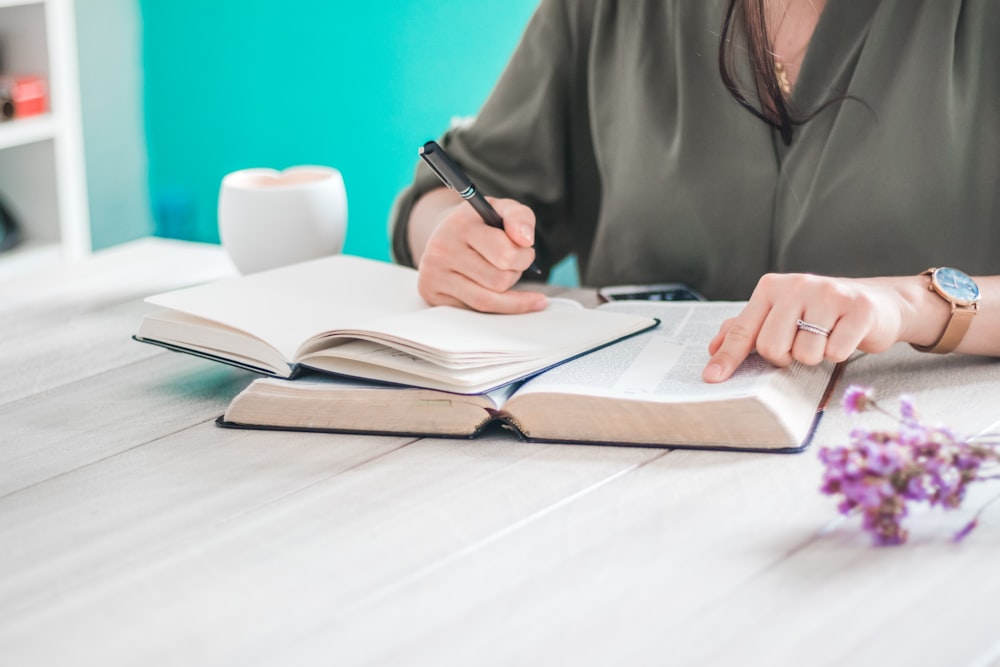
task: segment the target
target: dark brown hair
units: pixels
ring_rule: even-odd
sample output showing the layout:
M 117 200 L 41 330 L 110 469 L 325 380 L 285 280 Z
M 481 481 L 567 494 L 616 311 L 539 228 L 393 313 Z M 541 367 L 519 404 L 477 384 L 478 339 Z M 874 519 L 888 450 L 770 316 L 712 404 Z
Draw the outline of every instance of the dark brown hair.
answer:
M 719 66 L 723 83 L 737 102 L 766 123 L 777 129 L 786 146 L 791 143 L 795 126 L 803 123 L 816 113 L 801 117 L 793 112 L 780 87 L 774 61 L 770 51 L 770 42 L 765 15 L 764 0 L 728 0 L 720 37 L 719 54 Z M 741 24 L 748 59 L 759 106 L 751 102 L 734 74 L 734 53 L 738 47 L 733 33 L 737 23 Z

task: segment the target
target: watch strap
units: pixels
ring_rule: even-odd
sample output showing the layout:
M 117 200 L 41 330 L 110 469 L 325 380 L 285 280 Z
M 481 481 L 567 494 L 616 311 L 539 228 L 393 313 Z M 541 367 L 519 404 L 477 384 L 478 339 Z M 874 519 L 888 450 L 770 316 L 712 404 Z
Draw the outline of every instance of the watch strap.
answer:
M 947 324 L 940 337 L 933 343 L 929 345 L 918 345 L 911 342 L 911 347 L 922 352 L 945 354 L 954 351 L 962 341 L 968 330 L 972 320 L 978 311 L 978 304 L 974 302 L 968 305 L 960 305 L 939 290 L 935 284 L 935 273 L 938 269 L 933 267 L 924 271 L 919 274 L 929 276 L 928 290 L 936 294 L 949 303 L 951 307 L 951 313 Z
M 948 323 L 938 340 L 931 344 L 926 346 L 911 344 L 913 348 L 922 352 L 945 354 L 954 351 L 962 341 L 977 311 L 977 303 L 970 306 L 960 306 L 952 303 L 952 311 Z

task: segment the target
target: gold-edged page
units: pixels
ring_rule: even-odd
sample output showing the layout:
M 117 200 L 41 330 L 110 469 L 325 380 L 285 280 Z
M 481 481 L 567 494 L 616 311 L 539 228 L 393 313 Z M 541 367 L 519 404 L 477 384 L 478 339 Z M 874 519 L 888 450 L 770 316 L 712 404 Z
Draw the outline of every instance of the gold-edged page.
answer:
M 492 394 L 476 395 L 461 395 L 416 388 L 383 386 L 373 383 L 319 375 L 311 375 L 291 381 L 266 378 L 255 380 L 232 401 L 223 418 L 231 424 L 307 430 L 325 430 L 382 433 L 417 433 L 447 435 L 471 435 L 492 419 L 493 411 L 513 389 L 508 388 Z
M 754 354 L 744 362 L 731 379 L 719 384 L 705 384 L 700 374 L 710 358 L 706 347 L 724 320 L 740 312 L 743 302 L 613 303 L 603 307 L 651 315 L 662 320 L 658 328 L 566 364 L 526 382 L 507 407 L 528 437 L 724 447 L 783 448 L 798 446 L 807 434 L 833 367 L 778 369 Z M 783 397 L 777 409 L 770 407 L 777 394 Z

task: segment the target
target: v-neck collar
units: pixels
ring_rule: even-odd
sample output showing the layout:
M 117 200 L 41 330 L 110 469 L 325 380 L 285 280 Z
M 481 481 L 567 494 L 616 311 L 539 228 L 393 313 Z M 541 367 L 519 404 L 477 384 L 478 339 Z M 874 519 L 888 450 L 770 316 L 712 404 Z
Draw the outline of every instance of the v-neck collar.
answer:
M 872 20 L 880 4 L 879 0 L 828 0 L 817 22 L 803 58 L 798 77 L 787 100 L 795 115 L 810 114 L 826 102 L 848 93 L 848 87 L 861 50 L 866 40 Z M 779 133 L 774 131 L 775 140 L 780 156 L 790 148 L 783 145 Z
M 828 0 L 810 39 L 789 99 L 790 103 L 799 111 L 807 113 L 833 96 L 845 94 L 847 85 L 861 49 L 868 36 L 868 29 L 879 5 L 878 0 Z

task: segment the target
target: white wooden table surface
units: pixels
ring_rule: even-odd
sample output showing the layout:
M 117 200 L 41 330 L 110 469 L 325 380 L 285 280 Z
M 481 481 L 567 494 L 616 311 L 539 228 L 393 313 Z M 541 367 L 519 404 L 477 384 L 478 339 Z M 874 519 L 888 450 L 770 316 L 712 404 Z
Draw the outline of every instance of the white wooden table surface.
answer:
M 228 274 L 231 268 L 217 247 L 147 240 L 103 252 L 81 264 L 0 282 L 0 665 L 895 665 L 1000 665 L 1000 502 L 988 508 L 978 529 L 960 546 L 948 538 L 973 512 L 920 512 L 911 518 L 911 543 L 899 548 L 873 548 L 855 519 L 838 519 L 833 499 L 821 495 L 816 448 L 796 456 L 528 444 L 501 435 L 473 441 L 220 430 L 213 422 L 251 374 L 130 341 L 151 293 Z M 933 358 L 898 347 L 881 357 L 865 357 L 851 364 L 846 380 L 872 383 L 885 398 L 910 392 L 923 413 L 973 434 L 1000 420 L 1000 362 L 960 357 Z M 852 422 L 836 406 L 824 418 L 816 444 L 843 442 Z M 970 506 L 1000 493 L 997 483 L 975 489 Z

